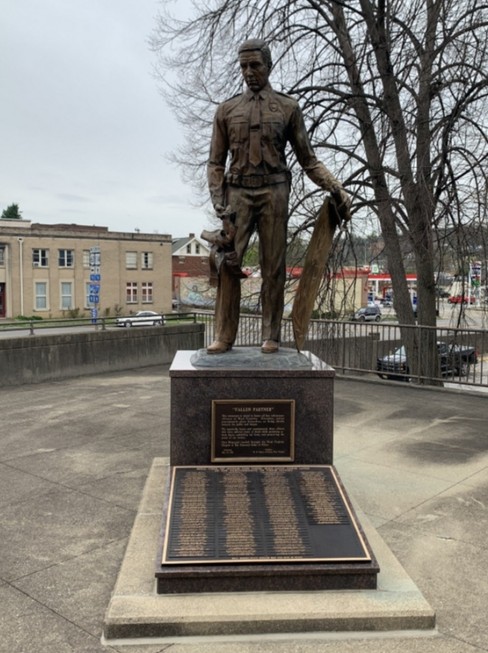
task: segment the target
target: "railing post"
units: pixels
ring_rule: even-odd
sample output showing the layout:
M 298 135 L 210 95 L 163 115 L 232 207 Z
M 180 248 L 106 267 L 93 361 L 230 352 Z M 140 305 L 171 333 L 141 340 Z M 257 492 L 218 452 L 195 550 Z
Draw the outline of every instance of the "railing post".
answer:
M 380 335 L 379 331 L 372 331 L 369 333 L 370 341 L 370 347 L 369 347 L 371 355 L 370 363 L 370 367 L 371 371 L 376 372 L 376 363 L 378 356 L 378 344 L 380 339 Z
M 342 324 L 341 352 L 341 362 L 342 374 L 345 374 L 346 360 L 345 362 L 346 350 L 346 324 L 344 321 Z
M 30 321 L 29 323 L 30 331 L 30 335 L 34 335 L 34 325 L 33 321 Z

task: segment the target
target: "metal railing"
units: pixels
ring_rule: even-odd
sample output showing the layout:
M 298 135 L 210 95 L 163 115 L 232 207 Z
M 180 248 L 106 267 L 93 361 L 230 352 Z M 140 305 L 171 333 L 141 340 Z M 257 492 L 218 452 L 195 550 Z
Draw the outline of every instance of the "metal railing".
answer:
M 10 320 L 0 320 L 0 334 L 8 332 L 13 332 L 27 333 L 34 335 L 58 328 L 75 329 L 77 328 L 83 330 L 90 327 L 103 331 L 110 327 L 115 327 L 116 317 L 109 317 L 85 318 L 81 317 L 73 318 L 26 319 Z M 168 314 L 163 314 L 165 323 L 176 321 L 197 321 L 197 314 L 193 312 L 176 314 L 172 313 Z
M 83 328 L 92 326 L 105 330 L 107 325 L 113 322 L 115 318 L 98 318 L 94 320 L 90 318 L 51 318 L 49 319 L 33 319 L 3 320 L 0 323 L 0 333 L 13 332 L 27 332 L 31 335 L 51 329 L 56 328 L 70 328 L 81 327 Z
M 311 320 L 304 349 L 311 351 L 342 374 L 371 375 L 397 381 L 423 382 L 488 387 L 488 331 L 484 329 L 439 327 L 407 326 L 389 322 L 353 322 L 326 320 Z M 261 316 L 244 314 L 240 318 L 238 335 L 236 345 L 247 346 L 261 346 Z M 197 312 L 196 321 L 205 323 L 205 345 L 210 344 L 214 338 L 214 322 L 212 313 Z M 284 319 L 282 325 L 282 346 L 295 347 L 291 320 Z M 403 352 L 398 351 L 408 338 L 415 343 L 415 353 L 417 360 L 411 365 L 404 359 Z M 439 362 L 437 375 L 426 375 L 421 372 L 426 367 L 423 363 L 437 356 Z

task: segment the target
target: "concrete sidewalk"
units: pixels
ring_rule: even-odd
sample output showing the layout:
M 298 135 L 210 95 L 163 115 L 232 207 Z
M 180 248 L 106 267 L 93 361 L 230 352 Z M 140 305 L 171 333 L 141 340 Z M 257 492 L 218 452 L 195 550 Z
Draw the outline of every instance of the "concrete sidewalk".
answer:
M 0 390 L 3 408 L 0 447 L 0 647 L 2 653 L 51 653 L 116 651 L 150 653 L 313 653 L 385 652 L 460 653 L 488 651 L 487 591 L 488 587 L 488 397 L 481 395 L 338 378 L 335 385 L 335 463 L 347 488 L 436 611 L 439 635 L 431 638 L 420 635 L 291 635 L 235 638 L 231 641 L 182 641 L 176 644 L 104 647 L 100 643 L 103 617 L 117 576 L 143 488 L 153 458 L 169 456 L 169 380 L 166 368 L 152 368 Z

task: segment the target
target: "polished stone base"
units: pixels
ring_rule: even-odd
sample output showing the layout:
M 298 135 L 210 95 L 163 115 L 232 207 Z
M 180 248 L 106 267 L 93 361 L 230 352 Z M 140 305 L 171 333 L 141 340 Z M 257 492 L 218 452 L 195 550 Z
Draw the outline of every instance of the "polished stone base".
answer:
M 356 565 L 343 563 L 272 564 L 266 563 L 258 566 L 239 564 L 231 565 L 215 565 L 211 567 L 200 565 L 188 565 L 187 567 L 157 568 L 157 593 L 162 594 L 173 594 L 211 592 L 289 592 L 327 590 L 375 589 L 378 566 L 374 563 L 361 563 Z
M 107 644 L 123 643 L 129 639 L 136 645 L 138 638 L 154 638 L 144 643 L 176 642 L 183 637 L 230 636 L 248 634 L 381 631 L 421 630 L 431 633 L 435 623 L 435 615 L 432 609 L 376 531 L 362 514 L 360 520 L 381 568 L 377 590 L 277 592 L 227 592 L 167 595 L 155 593 L 154 564 L 163 508 L 163 489 L 167 482 L 169 468 L 168 459 L 155 459 L 149 475 L 116 585 L 105 616 L 103 641 Z
M 297 435 L 292 462 L 296 464 L 333 464 L 333 385 L 335 372 L 331 367 L 309 352 L 298 353 L 293 350 L 284 348 L 275 354 L 262 354 L 259 348 L 237 347 L 228 352 L 218 355 L 208 355 L 205 350 L 193 351 L 178 351 L 170 368 L 171 390 L 171 460 L 172 466 L 185 465 L 208 465 L 211 460 L 211 442 L 212 402 L 216 400 L 252 401 L 257 400 L 294 400 L 295 410 L 294 428 Z

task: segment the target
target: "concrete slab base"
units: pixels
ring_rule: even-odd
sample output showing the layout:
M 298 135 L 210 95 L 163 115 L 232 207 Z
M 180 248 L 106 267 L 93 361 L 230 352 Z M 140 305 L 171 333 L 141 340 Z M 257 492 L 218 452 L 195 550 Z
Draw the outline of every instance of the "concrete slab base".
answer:
M 355 506 L 367 537 L 381 567 L 377 590 L 334 590 L 291 592 L 264 592 L 212 593 L 157 595 L 154 570 L 163 506 L 164 488 L 169 471 L 168 459 L 156 458 L 151 468 L 119 575 L 105 616 L 103 642 L 107 644 L 134 644 L 136 639 L 143 643 L 182 640 L 188 637 L 224 637 L 310 633 L 334 633 L 412 631 L 432 632 L 435 626 L 435 613 L 374 528 Z

